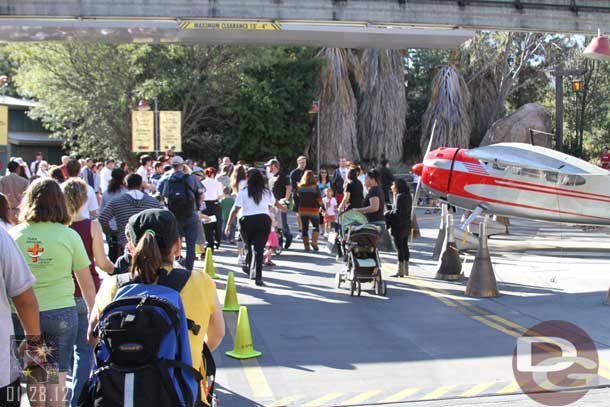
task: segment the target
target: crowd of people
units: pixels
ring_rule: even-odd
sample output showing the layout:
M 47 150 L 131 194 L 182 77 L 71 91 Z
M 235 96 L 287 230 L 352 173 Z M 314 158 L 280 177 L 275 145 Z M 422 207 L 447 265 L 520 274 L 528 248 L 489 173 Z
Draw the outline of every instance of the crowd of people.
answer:
M 317 175 L 309 169 L 306 157 L 298 157 L 296 168 L 287 173 L 275 157 L 259 168 L 225 157 L 215 166 L 183 158 L 170 151 L 158 157 L 143 155 L 136 169 L 110 159 L 103 163 L 63 156 L 60 165 L 49 165 L 39 152 L 30 166 L 18 157 L 11 158 L 5 176 L 0 178 L 0 245 L 3 254 L 0 265 L 0 322 L 10 327 L 9 335 L 21 335 L 26 339 L 20 350 L 38 346 L 42 334 L 56 339 L 56 362 L 59 378 L 55 394 L 66 394 L 70 405 L 74 407 L 93 366 L 94 326 L 105 305 L 112 301 L 118 286 L 115 276 L 127 273 L 142 283 L 154 283 L 160 271 L 178 268 L 193 271 L 198 251 L 203 261 L 207 252 L 237 245 L 237 262 L 257 286 L 264 286 L 263 267 L 274 267 L 273 254 L 278 248 L 289 249 L 295 239 L 301 240 L 305 251 L 319 251 L 320 241 L 336 230 L 340 214 L 349 210 L 359 212 L 384 231 L 389 229 L 398 253 L 397 277 L 408 274 L 411 197 L 407 180 L 394 178 L 385 161 L 378 169 L 366 169 L 341 158 L 333 173 L 323 167 Z M 191 314 L 207 336 L 207 344 L 212 351 L 224 337 L 224 322 L 213 282 L 204 273 L 191 273 L 189 284 L 180 292 L 187 314 Z M 8 400 L 8 395 L 19 391 L 18 374 L 3 351 L 0 357 L 0 401 Z M 288 211 L 295 212 L 299 233 L 293 236 L 288 220 Z M 66 375 L 72 371 L 72 393 L 65 389 Z M 8 338 L 3 333 L 0 346 L 8 348 Z M 201 350 L 201 336 L 190 345 Z M 15 304 L 11 324 L 9 299 Z M 193 357 L 194 369 L 202 362 L 200 357 Z

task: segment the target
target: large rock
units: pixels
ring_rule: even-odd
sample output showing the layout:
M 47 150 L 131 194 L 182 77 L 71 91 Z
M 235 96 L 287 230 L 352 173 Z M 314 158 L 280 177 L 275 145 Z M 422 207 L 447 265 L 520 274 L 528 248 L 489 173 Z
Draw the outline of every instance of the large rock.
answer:
M 524 105 L 516 111 L 508 116 L 494 122 L 490 128 L 486 133 L 480 145 L 482 146 L 504 142 L 512 142 L 531 143 L 530 129 L 541 131 L 550 134 L 534 133 L 534 144 L 552 149 L 552 133 L 553 131 L 550 112 L 540 105 L 531 103 Z

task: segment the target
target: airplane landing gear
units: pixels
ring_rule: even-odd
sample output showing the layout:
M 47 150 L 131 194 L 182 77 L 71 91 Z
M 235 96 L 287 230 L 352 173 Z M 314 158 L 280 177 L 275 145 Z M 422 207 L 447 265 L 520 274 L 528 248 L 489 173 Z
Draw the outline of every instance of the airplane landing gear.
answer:
M 489 253 L 487 237 L 487 223 L 490 216 L 486 215 L 484 221 L 479 224 L 479 247 L 474 262 L 466 290 L 464 295 L 475 297 L 495 297 L 500 295 L 494 273 Z

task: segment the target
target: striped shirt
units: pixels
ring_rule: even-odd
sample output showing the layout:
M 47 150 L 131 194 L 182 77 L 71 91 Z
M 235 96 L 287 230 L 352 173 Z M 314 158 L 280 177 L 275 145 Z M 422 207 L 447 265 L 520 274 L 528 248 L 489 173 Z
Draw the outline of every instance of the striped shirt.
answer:
M 298 211 L 299 215 L 312 215 L 310 216 L 318 215 L 322 200 L 319 189 L 317 185 L 300 187 L 298 187 L 297 194 L 299 198 L 299 202 Z
M 127 242 L 125 232 L 125 228 L 130 217 L 147 209 L 155 208 L 162 209 L 164 208 L 158 200 L 146 194 L 143 195 L 142 199 L 134 199 L 128 192 L 113 199 L 105 206 L 98 219 L 105 233 L 109 234 L 111 229 L 109 223 L 111 219 L 116 219 L 119 243 L 123 247 Z

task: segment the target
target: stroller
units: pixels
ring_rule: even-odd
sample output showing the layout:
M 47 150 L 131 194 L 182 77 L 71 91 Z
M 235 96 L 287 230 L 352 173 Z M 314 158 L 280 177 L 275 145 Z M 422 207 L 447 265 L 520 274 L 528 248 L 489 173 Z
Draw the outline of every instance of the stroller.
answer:
M 381 231 L 378 226 L 367 223 L 366 217 L 358 212 L 349 211 L 340 216 L 340 235 L 338 239 L 338 255 L 342 257 L 345 264 L 344 268 L 335 274 L 335 284 L 338 289 L 343 282 L 350 282 L 350 296 L 361 295 L 361 283 L 372 282 L 375 294 L 381 296 L 387 296 L 387 283 L 383 281 L 381 269 L 381 262 L 377 248 L 381 237 Z

